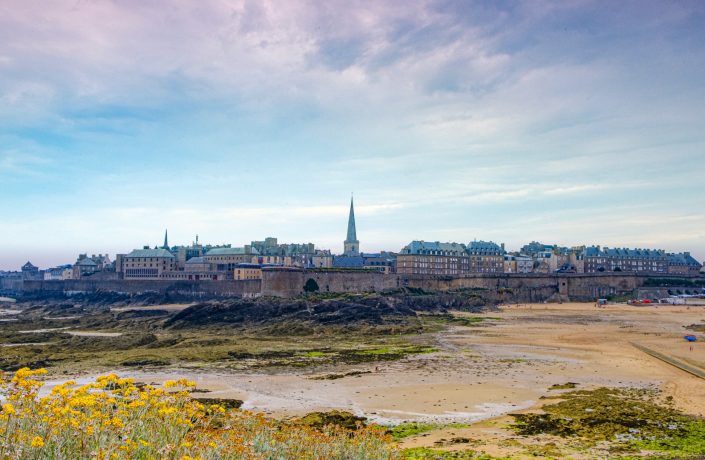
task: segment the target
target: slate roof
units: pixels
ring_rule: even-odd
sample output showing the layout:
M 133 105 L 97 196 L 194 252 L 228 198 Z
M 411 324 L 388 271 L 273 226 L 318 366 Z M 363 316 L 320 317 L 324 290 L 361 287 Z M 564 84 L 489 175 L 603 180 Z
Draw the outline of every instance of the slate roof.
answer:
M 490 241 L 484 241 L 480 240 L 471 242 L 467 247 L 468 254 L 475 255 L 502 255 L 503 251 L 501 247 L 495 243 Z
M 98 265 L 95 261 L 90 258 L 86 257 L 78 261 L 77 264 L 79 266 L 96 266 Z
M 669 264 L 676 265 L 686 265 L 696 267 L 701 267 L 702 265 L 688 253 L 668 253 Z
M 156 249 L 135 249 L 125 256 L 125 258 L 174 258 L 174 255 L 170 252 L 162 248 Z
M 204 264 L 209 263 L 205 258 L 201 257 L 193 257 L 191 258 L 184 263 L 186 264 Z
M 238 255 L 244 255 L 251 254 L 256 255 L 260 253 L 254 248 L 251 248 L 251 252 L 248 253 L 244 247 L 232 247 L 230 248 L 214 248 L 209 250 L 205 255 L 208 256 L 215 256 Z
M 340 268 L 362 268 L 365 266 L 364 262 L 364 258 L 361 256 L 336 256 L 333 260 L 333 267 Z
M 466 248 L 464 244 L 456 243 L 425 242 L 426 241 L 413 241 L 400 251 L 400 254 L 413 254 L 436 255 L 452 255 L 461 256 L 466 255 Z
M 618 259 L 628 258 L 631 259 L 646 259 L 653 260 L 664 259 L 667 257 L 664 250 L 646 249 L 612 248 L 601 248 L 593 246 L 585 248 L 585 249 L 583 254 L 587 257 L 600 257 Z

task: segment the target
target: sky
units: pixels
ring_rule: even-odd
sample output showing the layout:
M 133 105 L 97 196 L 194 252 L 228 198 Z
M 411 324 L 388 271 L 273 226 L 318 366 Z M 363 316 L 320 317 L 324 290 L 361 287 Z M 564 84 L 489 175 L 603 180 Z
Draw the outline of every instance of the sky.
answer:
M 350 197 L 353 192 L 361 251 L 398 250 L 412 240 L 451 241 L 493 240 L 515 250 L 534 239 L 548 244 L 662 248 L 668 251 L 690 251 L 701 261 L 705 255 L 705 1 L 414 1 L 118 0 L 0 0 L 0 269 L 18 269 L 27 259 L 42 268 L 75 261 L 77 253 L 124 253 L 143 246 L 161 244 L 167 227 L 171 244 L 190 244 L 198 233 L 201 243 L 242 245 L 274 235 L 282 242 L 312 242 L 335 253 L 342 252 Z

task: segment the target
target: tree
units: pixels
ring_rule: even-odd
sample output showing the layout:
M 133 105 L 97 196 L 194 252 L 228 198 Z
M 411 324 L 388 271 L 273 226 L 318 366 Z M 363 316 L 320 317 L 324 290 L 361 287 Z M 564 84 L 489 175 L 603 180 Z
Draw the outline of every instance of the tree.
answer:
M 309 293 L 319 291 L 319 286 L 317 282 L 312 278 L 309 278 L 306 282 L 303 288 L 305 292 Z

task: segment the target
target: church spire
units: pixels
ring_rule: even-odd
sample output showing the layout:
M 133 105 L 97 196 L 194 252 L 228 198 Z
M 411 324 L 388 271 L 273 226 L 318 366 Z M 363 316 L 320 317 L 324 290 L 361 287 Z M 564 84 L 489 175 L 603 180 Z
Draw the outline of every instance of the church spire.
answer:
M 163 248 L 169 250 L 168 239 L 168 230 L 165 229 L 164 241 Z
M 353 199 L 351 195 L 349 215 L 346 240 L 344 242 L 344 255 L 349 256 L 359 256 L 359 242 L 356 235 L 356 228 L 354 212 L 354 208 Z

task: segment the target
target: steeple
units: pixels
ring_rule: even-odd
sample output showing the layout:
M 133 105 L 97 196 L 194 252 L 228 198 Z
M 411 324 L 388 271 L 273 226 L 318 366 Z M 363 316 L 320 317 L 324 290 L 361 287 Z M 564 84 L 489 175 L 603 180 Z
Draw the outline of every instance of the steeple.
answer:
M 353 199 L 351 195 L 350 210 L 349 215 L 346 240 L 344 242 L 344 255 L 349 256 L 359 256 L 359 242 L 357 239 L 356 230 Z
M 169 250 L 168 239 L 168 231 L 165 229 L 164 241 L 163 248 Z

